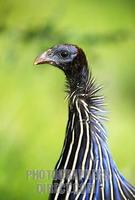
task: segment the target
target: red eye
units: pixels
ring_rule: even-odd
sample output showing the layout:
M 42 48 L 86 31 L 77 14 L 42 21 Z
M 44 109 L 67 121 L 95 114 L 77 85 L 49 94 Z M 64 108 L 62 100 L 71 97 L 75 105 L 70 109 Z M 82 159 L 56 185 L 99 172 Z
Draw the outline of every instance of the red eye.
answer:
M 66 51 L 62 51 L 61 50 L 60 55 L 62 58 L 67 58 L 69 55 L 70 54 Z

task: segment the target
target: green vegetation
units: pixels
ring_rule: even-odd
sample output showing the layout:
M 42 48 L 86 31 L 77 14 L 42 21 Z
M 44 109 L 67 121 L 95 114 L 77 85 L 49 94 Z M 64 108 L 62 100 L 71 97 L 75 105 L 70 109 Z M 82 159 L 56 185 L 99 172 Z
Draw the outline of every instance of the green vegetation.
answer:
M 59 156 L 63 144 L 64 134 L 67 118 L 67 102 L 63 100 L 65 96 L 64 92 L 64 75 L 58 70 L 50 66 L 37 67 L 33 66 L 33 61 L 38 54 L 49 47 L 57 43 L 75 43 L 82 47 L 86 52 L 92 68 L 93 73 L 97 78 L 97 82 L 104 85 L 105 100 L 108 104 L 107 108 L 110 121 L 106 123 L 109 139 L 109 146 L 112 153 L 113 157 L 124 176 L 133 184 L 135 184 L 135 78 L 135 2 L 131 0 L 129 1 L 102 1 L 102 4 L 97 1 L 66 1 L 28 0 L 19 1 L 13 0 L 8 1 L 1 0 L 0 3 L 0 108 L 0 149 L 1 153 L 0 160 L 0 200 L 19 200 L 17 199 L 33 200 L 47 199 L 47 193 L 40 194 L 37 190 L 37 184 L 42 183 L 50 182 L 50 179 L 35 180 L 27 176 L 27 170 L 52 170 Z

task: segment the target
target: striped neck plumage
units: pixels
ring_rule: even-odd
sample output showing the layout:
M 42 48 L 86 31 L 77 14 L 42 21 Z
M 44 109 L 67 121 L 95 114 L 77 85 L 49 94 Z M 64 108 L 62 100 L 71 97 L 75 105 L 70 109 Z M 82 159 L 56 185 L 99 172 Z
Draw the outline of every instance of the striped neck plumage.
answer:
M 54 185 L 56 190 L 56 191 L 50 195 L 50 199 L 54 199 L 56 200 L 60 199 L 73 200 L 89 200 L 87 199 L 94 200 L 92 199 L 99 200 L 129 200 L 127 199 L 135 200 L 135 191 L 133 187 L 129 184 L 119 172 L 115 164 L 110 155 L 106 142 L 106 132 L 102 123 L 102 119 L 105 117 L 101 114 L 104 113 L 101 107 L 103 103 L 103 97 L 96 95 L 100 88 L 95 86 L 95 81 L 90 76 L 84 88 L 82 87 L 75 90 L 69 93 L 69 116 L 66 133 L 65 139 L 63 147 L 60 158 L 55 168 L 56 174 L 54 179 L 52 189 Z M 59 170 L 61 175 L 58 178 Z
M 78 105 L 80 113 L 81 113 L 83 123 L 86 122 L 89 124 L 90 134 L 91 136 L 94 128 L 96 126 L 99 137 L 101 137 L 105 142 L 106 138 L 106 133 L 102 124 L 104 120 L 105 119 L 106 119 L 105 115 L 106 113 L 104 109 L 104 97 L 98 94 L 102 87 L 96 85 L 95 80 L 92 76 L 92 73 L 89 73 L 88 66 L 84 66 L 83 71 L 82 69 L 81 74 L 77 75 L 80 77 L 76 79 L 76 75 L 74 80 L 73 82 L 73 77 L 71 80 L 67 79 L 66 90 L 68 93 L 67 98 L 69 101 L 69 113 L 75 113 L 77 116 L 78 111 L 77 110 L 77 105 Z M 70 116 L 69 119 L 70 121 Z

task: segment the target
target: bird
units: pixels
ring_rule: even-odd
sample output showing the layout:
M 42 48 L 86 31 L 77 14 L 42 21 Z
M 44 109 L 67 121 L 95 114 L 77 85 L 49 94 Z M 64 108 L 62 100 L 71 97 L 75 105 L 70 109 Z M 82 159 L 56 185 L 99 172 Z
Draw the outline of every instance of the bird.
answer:
M 99 92 L 101 88 L 96 82 L 89 67 L 88 61 L 84 52 L 81 48 L 73 44 L 59 44 L 53 46 L 36 57 L 34 64 L 36 65 L 45 64 L 49 64 L 60 69 L 64 72 L 66 81 L 66 90 L 68 102 L 68 119 L 63 146 L 61 152 L 60 156 L 54 170 L 55 171 L 49 195 L 49 200 L 135 200 L 135 187 L 130 184 L 119 171 L 111 155 L 107 142 L 107 132 L 104 126 L 104 121 L 106 117 L 104 106 L 104 97 Z

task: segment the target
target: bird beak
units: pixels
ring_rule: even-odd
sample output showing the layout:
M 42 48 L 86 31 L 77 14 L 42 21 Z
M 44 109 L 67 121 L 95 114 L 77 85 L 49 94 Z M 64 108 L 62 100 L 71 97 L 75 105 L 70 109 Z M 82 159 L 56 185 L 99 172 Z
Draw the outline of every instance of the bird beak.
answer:
M 53 64 L 51 59 L 49 57 L 47 53 L 49 52 L 47 51 L 43 53 L 36 58 L 34 62 L 35 65 L 43 64 L 50 63 L 48 64 Z

